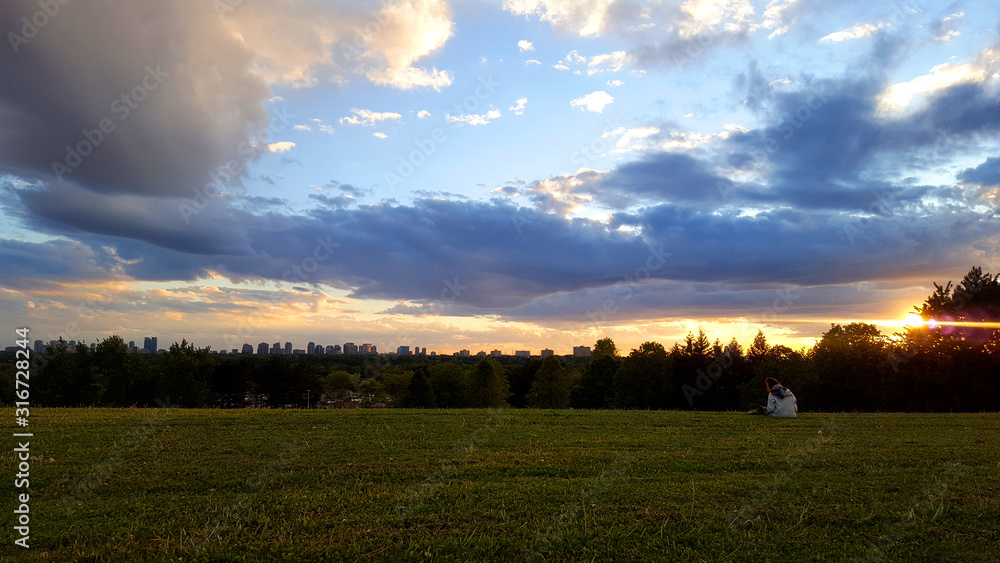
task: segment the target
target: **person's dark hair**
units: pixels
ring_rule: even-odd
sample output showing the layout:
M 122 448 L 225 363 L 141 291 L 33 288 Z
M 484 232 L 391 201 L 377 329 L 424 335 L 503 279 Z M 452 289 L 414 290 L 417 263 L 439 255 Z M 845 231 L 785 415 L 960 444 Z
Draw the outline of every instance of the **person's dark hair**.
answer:
M 768 376 L 765 380 L 765 384 L 767 392 L 770 393 L 772 389 L 775 385 L 780 385 L 780 382 L 776 379 Z

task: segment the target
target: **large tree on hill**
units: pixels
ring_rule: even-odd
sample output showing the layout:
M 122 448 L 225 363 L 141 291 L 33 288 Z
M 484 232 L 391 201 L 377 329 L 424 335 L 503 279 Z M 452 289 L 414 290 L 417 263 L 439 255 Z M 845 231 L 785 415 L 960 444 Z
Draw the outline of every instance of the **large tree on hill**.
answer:
M 608 337 L 604 337 L 596 342 L 591 357 L 593 361 L 605 357 L 619 358 L 620 355 L 616 345 L 612 339 Z
M 427 365 L 417 367 L 411 378 L 406 396 L 401 406 L 409 408 L 434 408 L 436 405 L 435 397 L 429 379 L 429 374 Z
M 472 407 L 498 407 L 507 406 L 507 398 L 511 396 L 508 381 L 503 366 L 493 358 L 484 358 L 472 369 L 467 394 L 467 404 Z
M 886 394 L 885 384 L 891 366 L 888 338 L 881 334 L 875 325 L 855 322 L 846 326 L 832 325 L 812 350 L 811 354 L 818 376 L 817 389 L 828 410 L 843 411 L 867 411 L 876 410 L 885 404 Z
M 973 267 L 955 287 L 949 279 L 945 286 L 934 283 L 935 291 L 914 311 L 926 321 L 936 321 L 932 324 L 913 328 L 907 332 L 908 339 L 918 345 L 924 341 L 950 337 L 978 344 L 984 344 L 992 338 L 996 338 L 997 329 L 987 326 L 963 326 L 963 323 L 992 323 L 1000 321 L 1000 274 L 994 275 L 984 273 L 980 267 Z
M 559 358 L 555 356 L 550 356 L 544 359 L 537 373 L 527 397 L 528 406 L 539 408 L 569 408 L 572 389 L 575 382 L 574 372 L 564 366 Z
M 628 356 L 624 358 L 615 376 L 614 385 L 615 407 L 625 409 L 660 409 L 672 406 L 670 398 L 672 389 L 671 384 L 671 360 L 663 346 L 655 342 L 645 342 L 637 349 L 632 350 Z

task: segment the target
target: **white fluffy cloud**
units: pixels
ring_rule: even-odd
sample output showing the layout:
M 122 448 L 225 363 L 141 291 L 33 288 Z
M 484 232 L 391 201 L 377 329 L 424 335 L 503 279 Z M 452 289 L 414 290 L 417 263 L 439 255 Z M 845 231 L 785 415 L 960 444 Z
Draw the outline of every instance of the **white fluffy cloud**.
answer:
M 821 38 L 820 41 L 825 42 L 840 42 L 848 40 L 864 38 L 883 28 L 886 24 L 880 23 L 876 25 L 864 23 L 855 25 L 850 28 L 829 34 Z
M 428 69 L 415 66 L 418 61 L 440 49 L 452 35 L 451 12 L 446 0 L 398 0 L 382 5 L 376 12 L 360 3 L 336 3 L 333 7 L 313 0 L 282 2 L 243 3 L 238 7 L 220 14 L 228 33 L 252 53 L 254 72 L 268 83 L 300 87 L 313 85 L 322 79 L 337 83 L 346 82 L 352 75 L 363 75 L 373 82 L 401 89 L 428 87 L 440 90 L 453 82 L 450 73 L 433 68 Z
M 354 115 L 341 118 L 339 121 L 342 124 L 369 126 L 374 126 L 378 121 L 393 120 L 398 120 L 402 118 L 401 114 L 394 112 L 376 112 L 366 109 L 351 108 L 351 111 Z
M 575 32 L 583 36 L 595 36 L 600 34 L 604 29 L 609 19 L 609 8 L 615 0 L 504 0 L 503 5 L 504 9 L 516 15 L 538 15 L 541 20 L 550 22 L 553 26 Z
M 613 102 L 614 98 L 602 90 L 593 92 L 579 98 L 573 99 L 570 103 L 572 107 L 580 107 L 588 111 L 598 113 L 602 113 L 604 108 Z
M 268 148 L 269 152 L 281 153 L 286 152 L 290 150 L 297 145 L 293 142 L 286 141 L 277 142 L 268 144 Z
M 528 99 L 525 96 L 516 100 L 516 105 L 509 106 L 509 111 L 512 111 L 516 115 L 523 115 Z
M 471 114 L 454 116 L 450 114 L 446 114 L 446 121 L 450 123 L 462 123 L 470 125 L 483 125 L 487 124 L 492 120 L 500 118 L 501 114 L 500 109 L 492 108 L 485 114 Z
M 520 40 L 517 44 L 521 52 L 534 51 L 535 49 L 532 43 L 526 40 Z

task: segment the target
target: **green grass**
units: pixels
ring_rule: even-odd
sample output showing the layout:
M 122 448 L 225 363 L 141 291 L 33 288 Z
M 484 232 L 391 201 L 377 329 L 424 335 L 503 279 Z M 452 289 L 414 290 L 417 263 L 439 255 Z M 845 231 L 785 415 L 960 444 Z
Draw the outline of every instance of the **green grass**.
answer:
M 790 421 L 723 413 L 599 411 L 465 410 L 246 411 L 126 409 L 38 409 L 31 412 L 32 454 L 46 458 L 31 465 L 31 550 L 15 548 L 9 523 L 0 554 L 12 561 L 114 561 L 137 560 L 228 561 L 322 560 L 407 561 L 448 560 L 621 561 L 998 561 L 1000 554 L 1000 416 L 994 414 L 806 414 Z M 2 489 L 7 523 L 13 522 L 15 458 L 8 447 Z M 1 415 L 13 421 L 12 408 Z

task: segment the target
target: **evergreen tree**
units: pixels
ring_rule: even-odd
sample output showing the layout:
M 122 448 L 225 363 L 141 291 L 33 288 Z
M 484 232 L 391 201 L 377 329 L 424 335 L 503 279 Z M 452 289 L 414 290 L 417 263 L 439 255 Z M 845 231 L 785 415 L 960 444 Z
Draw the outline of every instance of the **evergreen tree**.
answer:
M 528 405 L 537 408 L 569 408 L 571 395 L 574 382 L 573 372 L 565 367 L 557 356 L 549 356 L 543 360 L 527 398 Z
M 429 380 L 429 374 L 427 366 L 419 366 L 413 374 L 408 387 L 408 392 L 405 400 L 402 405 L 409 408 L 434 408 L 436 404 L 434 393 Z
M 472 369 L 467 395 L 467 404 L 472 407 L 489 407 L 493 408 L 507 406 L 506 399 L 511 396 L 509 385 L 504 369 L 494 358 L 484 358 Z

